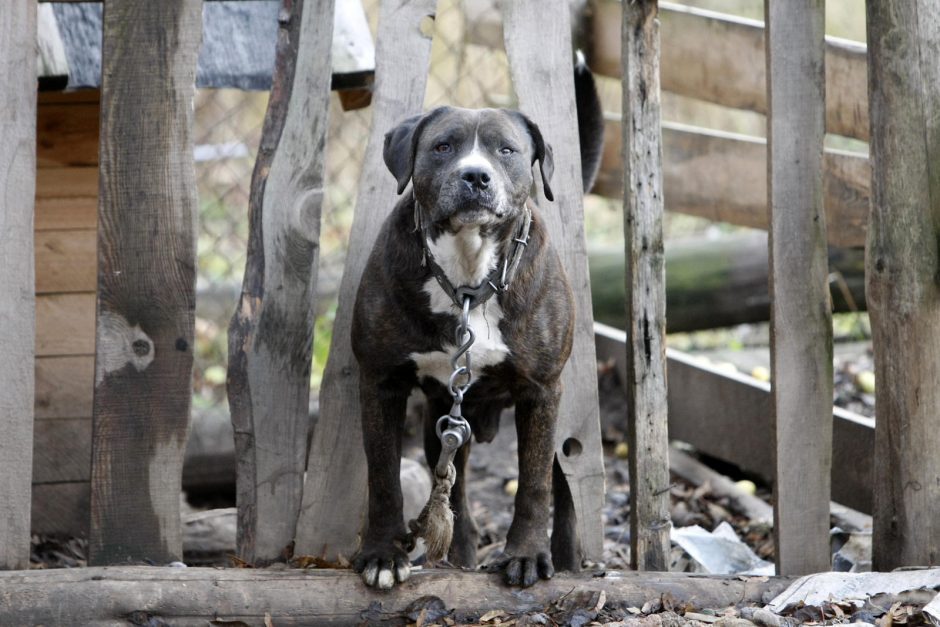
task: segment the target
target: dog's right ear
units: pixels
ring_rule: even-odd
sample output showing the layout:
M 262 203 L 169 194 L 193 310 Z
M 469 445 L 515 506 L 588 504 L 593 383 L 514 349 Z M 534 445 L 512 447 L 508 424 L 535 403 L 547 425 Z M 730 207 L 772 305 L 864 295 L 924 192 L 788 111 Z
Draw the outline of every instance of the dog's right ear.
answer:
M 406 119 L 385 135 L 383 154 L 384 162 L 389 170 L 398 182 L 398 195 L 402 194 L 411 178 L 413 173 L 414 159 L 421 123 L 425 116 L 421 114 Z

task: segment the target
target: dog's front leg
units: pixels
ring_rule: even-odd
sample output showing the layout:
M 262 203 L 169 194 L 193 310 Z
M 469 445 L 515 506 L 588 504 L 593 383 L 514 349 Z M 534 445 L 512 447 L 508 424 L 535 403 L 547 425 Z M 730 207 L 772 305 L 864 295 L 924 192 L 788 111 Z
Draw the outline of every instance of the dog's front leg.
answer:
M 404 582 L 410 576 L 410 564 L 404 544 L 407 538 L 403 517 L 403 505 L 400 479 L 401 438 L 409 387 L 401 381 L 390 377 L 375 376 L 363 370 L 360 377 L 360 396 L 363 436 L 368 468 L 369 505 L 368 510 L 368 527 L 360 549 L 353 561 L 353 566 L 368 586 L 389 589 L 397 582 Z
M 554 575 L 548 536 L 548 529 L 552 484 L 552 467 L 554 456 L 554 435 L 561 386 L 557 381 L 548 386 L 533 384 L 517 396 L 515 417 L 518 442 L 519 464 L 519 486 L 515 501 L 514 517 L 507 535 L 504 579 L 510 585 L 532 586 L 538 578 L 549 579 Z

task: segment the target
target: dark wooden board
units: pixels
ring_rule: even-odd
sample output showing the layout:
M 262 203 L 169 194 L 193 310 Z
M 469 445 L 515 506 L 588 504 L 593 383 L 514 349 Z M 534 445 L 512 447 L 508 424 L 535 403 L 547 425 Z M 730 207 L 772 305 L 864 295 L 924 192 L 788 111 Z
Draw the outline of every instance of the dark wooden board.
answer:
M 94 372 L 94 355 L 89 355 L 72 356 L 42 357 L 36 359 L 35 372 L 35 415 L 37 419 L 48 418 L 62 418 L 91 417 L 92 411 Z M 93 334 L 93 322 L 88 332 Z
M 92 166 L 98 164 L 99 120 L 99 106 L 97 102 L 77 102 L 73 103 L 52 103 L 39 105 L 37 125 L 37 153 L 39 168 L 67 166 Z
M 660 46 L 658 0 L 642 0 L 625 5 L 622 18 L 623 116 L 623 152 L 626 328 L 628 340 L 626 348 L 626 377 L 628 438 L 630 447 L 630 501 L 631 565 L 634 569 L 668 571 L 670 561 L 670 509 L 667 414 L 665 255 L 663 237 L 663 151 L 660 98 Z
M 239 524 L 238 549 L 241 558 L 259 565 L 278 558 L 293 541 L 302 497 L 309 428 L 309 398 L 321 210 L 324 186 L 323 174 L 329 103 L 330 53 L 333 0 L 285 0 L 282 6 L 281 32 L 278 38 L 277 65 L 251 188 L 248 260 L 239 304 L 230 324 L 228 390 L 237 451 Z
M 36 4 L 30 0 L 13 0 L 4 7 L 0 27 L 0 114 L 0 261 L 0 390 L 0 545 L 0 568 L 26 568 L 29 560 L 31 445 L 33 418 L 35 327 L 33 220 L 35 187 L 36 139 L 35 35 L 37 27 Z
M 104 17 L 101 152 L 101 186 L 99 202 L 99 258 L 89 563 L 103 564 L 145 560 L 161 563 L 181 559 L 179 496 L 184 445 L 189 425 L 194 328 L 196 195 L 192 137 L 195 62 L 201 34 L 201 0 L 177 0 L 155 3 L 144 0 L 112 0 L 107 3 Z

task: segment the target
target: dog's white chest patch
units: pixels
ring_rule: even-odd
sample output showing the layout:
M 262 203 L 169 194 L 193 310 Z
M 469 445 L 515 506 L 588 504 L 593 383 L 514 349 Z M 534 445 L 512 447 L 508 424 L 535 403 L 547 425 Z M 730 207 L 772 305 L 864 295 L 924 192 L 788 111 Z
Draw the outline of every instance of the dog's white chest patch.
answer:
M 457 235 L 443 234 L 435 242 L 429 242 L 429 247 L 437 262 L 455 287 L 467 285 L 476 286 L 485 279 L 498 262 L 496 242 L 480 236 L 479 227 L 465 227 Z M 469 323 L 475 335 L 475 341 L 471 349 L 471 365 L 474 379 L 478 378 L 483 367 L 499 364 L 510 354 L 499 329 L 503 313 L 495 297 L 470 312 Z M 452 371 L 450 360 L 456 347 L 456 336 L 453 343 L 445 344 L 443 350 L 424 353 L 413 353 L 408 356 L 416 363 L 419 377 L 431 377 L 447 385 Z M 431 311 L 459 316 L 459 311 L 435 279 L 431 276 L 422 289 L 429 295 Z

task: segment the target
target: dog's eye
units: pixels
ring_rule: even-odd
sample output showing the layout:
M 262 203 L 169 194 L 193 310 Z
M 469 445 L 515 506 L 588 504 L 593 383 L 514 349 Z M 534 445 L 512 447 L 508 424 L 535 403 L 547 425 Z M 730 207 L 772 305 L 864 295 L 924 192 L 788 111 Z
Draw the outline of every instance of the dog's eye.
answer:
M 437 153 L 443 154 L 451 152 L 452 146 L 448 143 L 441 143 L 434 146 L 434 151 Z
M 511 155 L 515 152 L 512 148 L 508 147 L 503 147 L 498 150 L 499 154 L 503 156 L 507 156 Z

